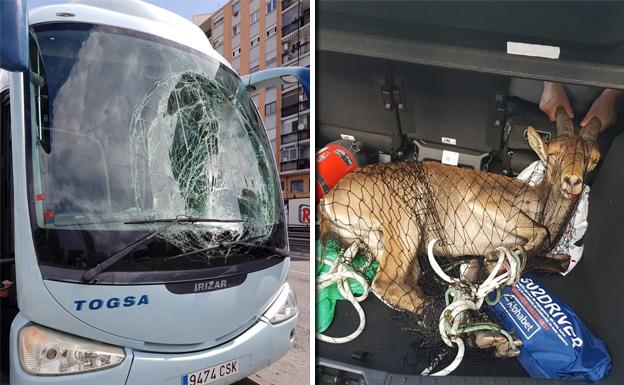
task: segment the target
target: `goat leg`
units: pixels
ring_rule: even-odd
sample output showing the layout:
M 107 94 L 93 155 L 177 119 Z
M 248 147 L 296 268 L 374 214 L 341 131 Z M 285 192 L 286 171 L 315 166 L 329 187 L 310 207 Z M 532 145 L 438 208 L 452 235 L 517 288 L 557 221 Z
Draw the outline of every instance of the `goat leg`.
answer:
M 538 257 L 534 259 L 531 264 L 532 268 L 560 273 L 567 271 L 570 265 L 571 257 L 566 254 L 558 253 L 556 254 L 550 254 L 546 256 L 542 257 Z
M 495 349 L 495 356 L 499 358 L 510 358 L 517 357 L 520 353 L 518 347 L 522 345 L 522 341 L 514 337 L 513 342 L 513 347 L 510 346 L 507 338 L 499 332 L 495 331 L 482 330 L 474 333 L 473 342 L 476 347 L 483 349 Z
M 378 260 L 379 267 L 372 284 L 372 292 L 389 306 L 402 310 L 417 313 L 422 311 L 423 300 L 420 296 L 420 291 L 417 285 L 421 275 L 421 270 L 415 258 L 418 248 L 418 234 L 409 234 L 401 228 L 400 223 L 386 224 L 382 230 L 384 241 L 383 257 Z M 412 223 L 412 228 L 416 228 Z

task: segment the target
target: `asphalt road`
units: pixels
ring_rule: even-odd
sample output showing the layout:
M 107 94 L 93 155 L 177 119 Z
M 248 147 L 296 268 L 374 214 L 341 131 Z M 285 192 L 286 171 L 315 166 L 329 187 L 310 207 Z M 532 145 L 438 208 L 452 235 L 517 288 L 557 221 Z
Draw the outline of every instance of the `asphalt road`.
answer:
M 310 259 L 293 259 L 291 263 L 288 281 L 296 293 L 299 311 L 299 317 L 295 333 L 295 337 L 294 344 L 290 351 L 279 361 L 247 378 L 236 383 L 235 385 L 304 385 L 309 384 L 310 360 L 309 354 L 310 350 L 309 340 L 310 332 L 309 323 L 310 325 L 310 293 L 309 289 L 310 281 Z

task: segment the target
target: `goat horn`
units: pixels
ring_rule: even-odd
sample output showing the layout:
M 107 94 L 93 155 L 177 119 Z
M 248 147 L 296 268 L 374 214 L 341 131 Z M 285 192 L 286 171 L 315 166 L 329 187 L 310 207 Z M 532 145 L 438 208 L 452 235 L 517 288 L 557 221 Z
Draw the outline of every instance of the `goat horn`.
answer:
M 599 132 L 602 125 L 601 121 L 598 117 L 594 116 L 589 123 L 585 128 L 581 128 L 580 133 L 580 137 L 588 141 L 596 141 Z
M 556 112 L 556 122 L 557 136 L 564 136 L 562 135 L 574 136 L 574 127 L 572 121 L 567 114 L 563 106 L 558 106 Z

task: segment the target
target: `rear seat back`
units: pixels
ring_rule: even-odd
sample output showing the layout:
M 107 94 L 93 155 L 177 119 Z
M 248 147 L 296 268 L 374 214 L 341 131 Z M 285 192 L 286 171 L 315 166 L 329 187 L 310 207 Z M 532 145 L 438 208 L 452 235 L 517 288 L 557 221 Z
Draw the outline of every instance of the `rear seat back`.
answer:
M 401 124 L 404 133 L 412 137 L 435 143 L 444 143 L 443 137 L 448 138 L 458 146 L 482 152 L 498 151 L 501 147 L 502 127 L 504 112 L 504 97 L 509 87 L 507 78 L 474 72 L 454 70 L 402 63 L 393 63 L 394 81 L 400 85 L 405 98 L 405 110 L 400 112 Z
M 379 59 L 320 51 L 317 57 L 318 73 L 323 75 L 317 77 L 317 143 L 322 144 L 341 138 L 341 134 L 351 135 L 367 146 L 383 149 L 391 149 L 391 138 L 398 128 L 396 113 L 385 109 L 381 91 L 388 74 L 388 62 Z

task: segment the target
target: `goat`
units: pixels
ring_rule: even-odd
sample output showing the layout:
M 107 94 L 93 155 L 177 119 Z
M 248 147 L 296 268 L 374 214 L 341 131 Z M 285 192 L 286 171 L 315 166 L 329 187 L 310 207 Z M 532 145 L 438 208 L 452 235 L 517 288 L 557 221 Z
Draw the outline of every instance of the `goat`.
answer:
M 546 165 L 546 172 L 541 183 L 533 186 L 515 178 L 432 162 L 408 162 L 379 164 L 363 167 L 344 177 L 318 204 L 321 242 L 332 232 L 341 242 L 363 244 L 380 265 L 372 283 L 372 291 L 388 305 L 403 310 L 418 313 L 422 312 L 423 299 L 418 284 L 422 271 L 417 257 L 431 239 L 438 239 L 434 253 L 449 258 L 469 256 L 484 258 L 488 267 L 496 255 L 495 249 L 500 246 L 521 249 L 531 267 L 564 272 L 569 263 L 569 256 L 557 254 L 542 255 L 554 242 L 583 187 L 584 175 L 595 167 L 600 158 L 596 139 L 601 123 L 596 117 L 577 136 L 572 122 L 560 106 L 556 115 L 557 136 L 546 144 L 533 127 L 528 127 L 527 134 L 529 145 Z

